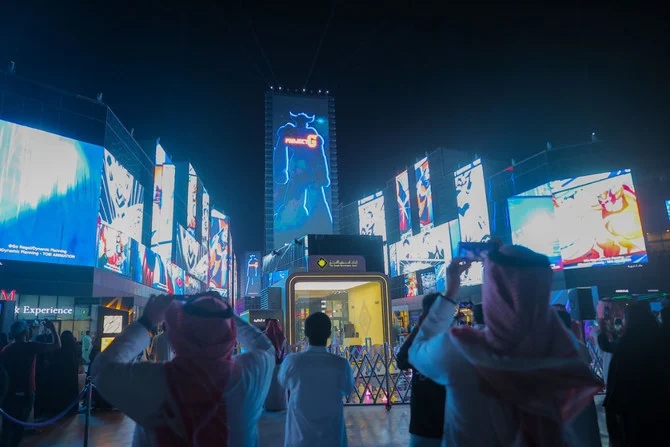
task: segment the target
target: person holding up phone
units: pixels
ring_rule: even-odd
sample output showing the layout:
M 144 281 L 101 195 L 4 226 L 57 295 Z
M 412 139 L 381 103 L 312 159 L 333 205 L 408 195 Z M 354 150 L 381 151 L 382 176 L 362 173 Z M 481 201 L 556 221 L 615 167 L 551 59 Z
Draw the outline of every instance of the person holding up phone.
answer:
M 443 445 L 456 445 L 460 447 L 538 445 L 546 447 L 564 447 L 566 439 L 565 422 L 581 411 L 603 386 L 580 358 L 575 337 L 566 330 L 550 306 L 552 272 L 549 259 L 524 247 L 510 245 L 498 247 L 482 256 L 484 271 L 482 291 L 482 310 L 486 328 L 482 330 L 469 326 L 449 327 L 454 314 L 461 275 L 471 265 L 467 259 L 455 258 L 447 269 L 448 281 L 446 294 L 435 303 L 421 326 L 409 352 L 411 364 L 433 381 L 446 386 L 447 396 Z
M 181 301 L 172 296 L 158 296 L 150 299 L 141 318 L 127 327 L 91 364 L 91 376 L 98 391 L 109 403 L 122 411 L 137 423 L 133 445 L 151 446 L 258 446 L 257 423 L 262 412 L 262 406 L 269 389 L 275 361 L 275 349 L 270 340 L 257 329 L 234 314 L 232 307 L 215 292 L 206 292 Z M 166 333 L 176 356 L 170 361 L 158 363 L 148 362 L 133 363 L 133 359 L 150 343 L 150 331 L 164 320 L 166 324 Z M 238 338 L 246 351 L 243 355 L 232 356 Z

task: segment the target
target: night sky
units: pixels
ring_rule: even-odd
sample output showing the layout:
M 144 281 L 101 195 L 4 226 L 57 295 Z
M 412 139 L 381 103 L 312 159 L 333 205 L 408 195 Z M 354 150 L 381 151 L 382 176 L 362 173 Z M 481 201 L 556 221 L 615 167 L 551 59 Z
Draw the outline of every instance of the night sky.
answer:
M 15 60 L 17 74 L 92 98 L 103 91 L 105 101 L 139 141 L 158 138 L 176 161 L 190 159 L 212 196 L 215 206 L 231 215 L 236 252 L 263 247 L 264 93 L 269 85 L 330 91 L 336 99 L 341 202 L 348 203 L 376 191 L 401 169 L 438 147 L 461 149 L 502 160 L 540 152 L 550 140 L 554 146 L 588 141 L 593 130 L 615 150 L 630 152 L 632 157 L 650 157 L 660 153 L 668 163 L 667 130 L 670 126 L 667 26 L 660 11 L 585 6 L 582 2 L 562 2 L 560 8 L 518 6 L 506 1 L 503 6 L 408 7 L 405 2 L 359 2 L 370 6 L 352 6 L 337 2 L 242 2 L 133 0 L 104 1 L 71 1 L 4 0 L 0 2 L 0 65 Z

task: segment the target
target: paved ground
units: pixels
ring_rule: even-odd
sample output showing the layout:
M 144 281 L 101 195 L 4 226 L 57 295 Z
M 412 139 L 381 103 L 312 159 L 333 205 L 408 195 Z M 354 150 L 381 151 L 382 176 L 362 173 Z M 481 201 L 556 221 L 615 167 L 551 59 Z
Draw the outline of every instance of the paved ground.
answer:
M 407 429 L 409 422 L 409 405 L 397 405 L 389 413 L 381 406 L 346 407 L 345 414 L 350 447 L 406 447 L 410 444 Z M 100 413 L 92 415 L 89 446 L 94 447 L 117 447 L 130 446 L 135 423 L 118 413 Z M 39 434 L 34 434 L 25 438 L 22 447 L 68 447 L 83 446 L 84 418 L 82 414 Z M 269 413 L 264 415 L 259 423 L 261 438 L 260 447 L 277 447 L 283 445 L 285 415 L 281 413 Z M 597 397 L 601 435 L 604 447 L 609 446 L 605 426 L 604 413 L 601 405 L 602 397 Z

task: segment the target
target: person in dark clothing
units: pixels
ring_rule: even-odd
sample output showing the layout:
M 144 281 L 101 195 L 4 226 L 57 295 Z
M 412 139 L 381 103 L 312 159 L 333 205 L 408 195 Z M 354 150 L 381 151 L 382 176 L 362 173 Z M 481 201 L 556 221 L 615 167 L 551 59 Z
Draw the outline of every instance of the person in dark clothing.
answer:
M 618 318 L 614 320 L 613 330 L 603 327 L 599 333 L 597 339 L 598 345 L 601 350 L 607 353 L 613 354 L 615 352 L 622 329 L 622 320 Z
M 6 346 L 0 354 L 0 364 L 6 372 L 8 381 L 8 387 L 3 403 L 3 409 L 11 416 L 19 420 L 27 421 L 34 404 L 36 358 L 40 354 L 60 349 L 60 342 L 52 321 L 45 322 L 45 328 L 49 330 L 54 334 L 53 343 L 49 344 L 33 342 L 28 342 L 29 328 L 25 321 L 20 320 L 13 323 L 10 329 L 10 334 L 14 342 Z M 24 427 L 3 417 L 2 424 L 2 430 L 0 434 L 0 447 L 17 447 L 23 438 Z
M 409 431 L 411 435 L 410 446 L 414 447 L 433 446 L 437 447 L 441 446 L 443 433 L 446 395 L 445 387 L 436 383 L 424 376 L 409 363 L 409 350 L 423 320 L 440 294 L 434 293 L 425 296 L 422 303 L 422 314 L 417 325 L 401 347 L 397 354 L 397 363 L 399 368 L 403 370 L 412 369 L 410 413 L 410 424 Z
M 0 333 L 0 350 L 1 352 L 3 348 L 9 344 L 9 342 L 8 335 L 5 333 Z
M 61 349 L 55 352 L 49 367 L 49 377 L 48 379 L 50 390 L 49 414 L 53 415 L 57 414 L 66 409 L 66 407 L 74 402 L 79 393 L 78 375 L 80 359 L 79 350 L 74 336 L 71 331 L 63 331 L 61 335 Z M 75 405 L 70 412 L 74 414 L 78 412 L 79 406 Z
M 604 404 L 605 408 L 611 445 L 615 447 L 621 446 L 658 445 L 658 441 L 666 437 L 667 423 L 670 419 L 670 408 L 667 404 L 670 399 L 670 392 L 664 367 L 664 342 L 660 326 L 652 313 L 648 302 L 635 302 L 626 308 L 623 334 L 619 340 L 610 365 L 608 386 Z

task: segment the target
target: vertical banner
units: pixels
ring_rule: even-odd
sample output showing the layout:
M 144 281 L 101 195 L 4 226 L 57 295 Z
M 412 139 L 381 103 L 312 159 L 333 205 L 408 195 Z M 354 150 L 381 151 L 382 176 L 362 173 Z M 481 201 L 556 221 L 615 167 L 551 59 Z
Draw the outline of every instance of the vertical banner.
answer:
M 401 238 L 402 240 L 412 234 L 411 209 L 410 202 L 408 170 L 406 170 L 396 176 L 395 180 L 396 188 L 396 194 L 399 217 L 399 227 Z
M 372 195 L 358 201 L 359 229 L 359 234 L 373 236 L 382 236 L 383 240 L 387 241 L 386 222 L 383 191 L 380 191 Z
M 198 183 L 198 178 L 193 166 L 189 163 L 188 187 L 187 204 L 187 230 L 194 238 L 196 236 L 197 220 L 196 222 L 197 214 L 197 205 Z
M 266 212 L 266 219 L 272 219 L 272 226 L 266 225 L 267 230 L 272 231 L 273 246 L 266 249 L 277 248 L 307 234 L 332 234 L 334 224 L 332 211 L 335 194 L 331 187 L 331 182 L 336 184 L 335 179 L 331 178 L 331 147 L 329 98 L 273 94 L 270 98 L 271 110 L 272 132 L 271 146 L 266 147 L 267 156 L 271 156 L 271 165 L 272 173 L 266 172 L 266 182 L 271 182 L 273 194 L 272 203 L 272 213 Z
M 458 216 L 461 241 L 481 242 L 490 239 L 490 226 L 485 180 L 480 158 L 469 165 L 462 168 L 454 173 L 457 196 Z M 472 285 L 481 284 L 483 271 L 481 263 L 475 262 L 469 270 L 464 274 L 463 285 Z
M 434 224 L 432 194 L 430 176 L 429 162 L 427 157 L 426 157 L 415 164 L 416 189 L 417 195 L 418 212 L 420 227 L 420 231 L 432 228 Z
M 261 280 L 262 276 L 261 265 L 261 260 L 262 254 L 259 251 L 245 252 L 244 261 L 241 267 L 241 279 L 240 283 L 241 289 L 240 291 L 242 296 L 247 297 L 252 297 L 259 296 L 261 292 Z
M 157 153 L 157 164 L 154 169 L 154 182 L 152 218 L 151 249 L 161 257 L 166 262 L 172 261 L 174 228 L 174 201 L 176 169 L 160 144 L 158 144 L 156 149 Z
M 229 224 L 228 217 L 216 210 L 211 210 L 211 216 L 209 254 L 209 289 L 217 291 L 224 296 L 228 296 L 230 263 Z

